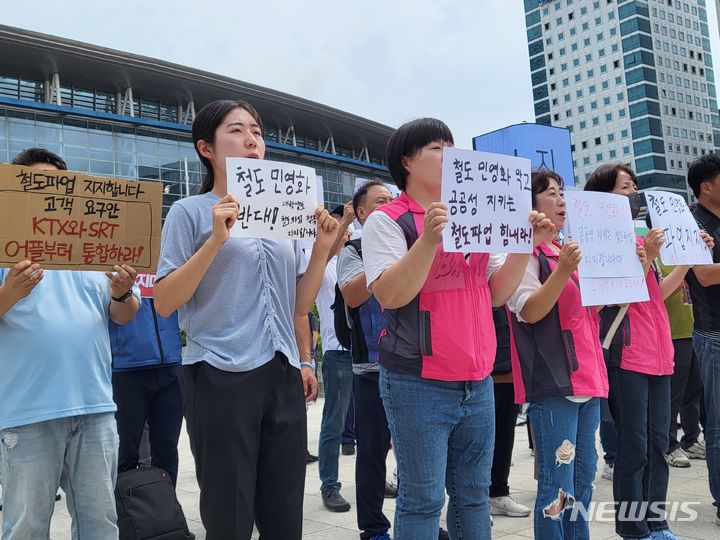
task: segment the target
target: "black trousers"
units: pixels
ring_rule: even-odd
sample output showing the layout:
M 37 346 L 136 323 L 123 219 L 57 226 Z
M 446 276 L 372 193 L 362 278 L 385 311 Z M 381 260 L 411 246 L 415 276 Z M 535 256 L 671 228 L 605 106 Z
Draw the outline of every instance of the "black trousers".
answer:
M 185 366 L 187 393 L 185 405 L 185 417 L 200 490 L 200 515 L 209 540 L 249 540 L 255 523 L 262 540 L 298 540 L 302 537 L 303 502 L 306 462 L 307 424 L 302 381 L 300 371 L 290 365 L 284 355 L 277 353 L 271 361 L 249 372 L 229 372 L 219 370 L 204 362 Z
M 183 376 L 182 365 L 170 366 L 113 373 L 112 379 L 114 399 L 117 406 L 116 418 L 119 438 L 118 472 L 123 472 L 137 467 L 140 459 L 140 449 L 145 425 L 148 424 L 151 461 L 151 465 L 166 470 L 175 485 L 177 481 L 178 467 L 178 442 L 182 424 L 183 406 Z
M 379 373 L 374 373 L 354 376 L 356 384 L 355 421 L 357 452 L 355 479 L 358 528 L 362 531 L 360 537 L 366 539 L 389 530 L 390 522 L 383 513 L 384 493 L 386 474 L 386 461 L 391 439 L 385 412 L 379 392 Z
M 671 376 L 653 376 L 617 368 L 609 368 L 608 375 L 610 389 L 608 401 L 617 430 L 617 449 L 613 479 L 614 500 L 620 504 L 616 508 L 616 533 L 624 538 L 641 538 L 649 535 L 650 531 L 665 530 L 668 526 L 660 511 L 667 500 L 669 470 L 664 455 L 667 451 L 670 419 L 671 387 Z
M 495 442 L 491 475 L 491 483 L 489 491 L 489 497 L 497 497 L 508 496 L 510 492 L 508 481 L 514 444 L 516 423 L 519 406 L 514 403 L 514 387 L 512 383 L 495 383 L 494 387 L 495 403 Z
M 675 369 L 672 377 L 671 388 L 671 417 L 669 435 L 669 453 L 681 446 L 686 449 L 693 445 L 697 440 L 700 434 L 700 405 L 702 401 L 702 386 L 699 363 L 693 348 L 692 338 L 673 340 Z M 677 441 L 677 419 L 679 413 L 684 434 L 681 441 Z

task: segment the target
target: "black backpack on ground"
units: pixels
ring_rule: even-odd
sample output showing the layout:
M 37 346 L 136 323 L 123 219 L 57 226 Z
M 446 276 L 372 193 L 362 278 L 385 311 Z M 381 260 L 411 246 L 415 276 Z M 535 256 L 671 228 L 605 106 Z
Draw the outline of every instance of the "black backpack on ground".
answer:
M 176 497 L 175 489 L 168 473 L 160 468 L 152 467 L 143 467 L 126 471 L 119 474 L 115 491 L 118 520 L 119 536 L 120 540 L 189 540 L 193 537 L 189 530 L 181 507 Z

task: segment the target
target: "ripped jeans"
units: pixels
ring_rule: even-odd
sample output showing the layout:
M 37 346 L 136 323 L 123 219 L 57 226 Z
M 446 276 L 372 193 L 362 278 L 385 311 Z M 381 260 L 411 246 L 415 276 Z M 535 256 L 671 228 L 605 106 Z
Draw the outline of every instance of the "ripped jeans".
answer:
M 529 404 L 528 415 L 533 435 L 538 469 L 538 485 L 534 516 L 534 531 L 536 540 L 590 539 L 589 528 L 583 512 L 572 512 L 571 507 L 576 504 L 588 510 L 592 496 L 592 483 L 595 477 L 598 456 L 595 447 L 595 436 L 600 420 L 600 403 L 597 397 L 583 403 L 576 403 L 564 397 L 553 397 Z
M 118 438 L 114 413 L 110 412 L 65 417 L 17 427 L 0 430 L 0 476 L 4 487 L 3 524 L 3 540 L 46 539 L 50 537 L 50 526 L 58 487 L 62 487 L 72 520 L 72 540 L 115 540 L 119 537 L 114 492 L 118 455 Z

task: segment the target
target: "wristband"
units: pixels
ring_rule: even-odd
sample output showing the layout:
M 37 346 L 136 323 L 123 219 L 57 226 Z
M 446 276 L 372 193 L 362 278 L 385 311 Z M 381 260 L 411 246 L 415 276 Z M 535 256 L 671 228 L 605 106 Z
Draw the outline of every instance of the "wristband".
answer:
M 126 302 L 133 296 L 132 293 L 132 288 L 123 295 L 119 297 L 110 296 L 112 297 L 110 298 L 114 301 L 122 303 Z
M 300 366 L 302 367 L 303 366 L 310 367 L 313 371 L 314 373 L 315 369 L 315 363 L 313 362 L 300 362 Z

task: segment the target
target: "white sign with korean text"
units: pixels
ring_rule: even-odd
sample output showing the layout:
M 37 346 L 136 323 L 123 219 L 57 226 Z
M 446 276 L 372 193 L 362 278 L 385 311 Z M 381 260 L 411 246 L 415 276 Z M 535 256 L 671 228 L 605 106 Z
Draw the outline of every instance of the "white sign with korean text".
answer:
M 635 232 L 628 198 L 621 195 L 606 193 L 570 190 L 565 192 L 566 208 L 566 218 L 565 229 L 567 241 L 578 241 L 582 255 L 582 259 L 578 268 L 582 301 L 583 306 L 622 304 L 632 302 L 645 301 L 649 299 L 642 266 L 636 252 Z
M 635 302 L 642 302 L 650 300 L 645 277 L 628 277 L 626 278 L 580 278 L 581 301 L 583 306 L 617 305 Z
M 565 191 L 566 209 L 566 221 L 567 239 L 577 241 L 583 254 L 578 274 L 582 277 L 643 277 L 642 266 L 637 256 L 635 234 L 628 197 L 609 193 L 581 191 Z
M 242 158 L 227 158 L 226 163 L 228 193 L 236 197 L 239 203 L 239 217 L 231 232 L 231 236 L 251 238 L 286 239 L 296 240 L 303 239 L 314 239 L 316 232 L 316 222 L 315 213 L 318 199 L 317 176 L 312 168 L 288 163 Z
M 665 242 L 661 248 L 660 255 L 662 262 L 668 266 L 713 264 L 712 254 L 701 237 L 699 228 L 684 198 L 677 194 L 661 191 L 646 191 L 645 195 L 648 211 L 654 228 L 661 228 L 665 234 Z
M 317 174 L 317 202 L 318 206 L 324 206 L 324 194 L 323 177 Z M 315 239 L 313 238 L 308 238 L 300 240 L 301 249 L 305 250 L 311 250 L 313 246 Z
M 528 218 L 532 209 L 531 192 L 531 161 L 525 158 L 445 147 L 443 152 L 441 200 L 448 206 L 448 222 L 443 232 L 443 247 L 446 252 L 531 253 L 533 249 L 532 227 Z

